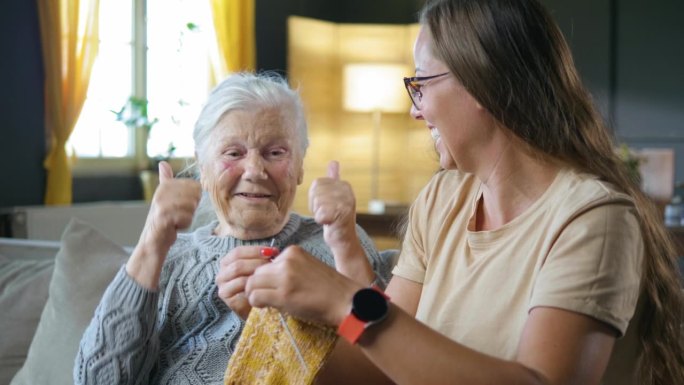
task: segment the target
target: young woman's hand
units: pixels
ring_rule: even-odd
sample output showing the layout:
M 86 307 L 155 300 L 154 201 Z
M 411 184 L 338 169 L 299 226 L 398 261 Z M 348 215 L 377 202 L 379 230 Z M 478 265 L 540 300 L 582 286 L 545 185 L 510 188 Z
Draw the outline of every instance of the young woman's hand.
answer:
M 245 293 L 250 304 L 256 307 L 274 307 L 300 318 L 328 325 L 337 326 L 349 312 L 352 298 L 355 292 L 364 286 L 359 283 L 349 279 L 318 260 L 296 245 L 285 248 L 271 263 L 263 265 L 257 268 L 252 276 L 248 278 L 245 288 Z

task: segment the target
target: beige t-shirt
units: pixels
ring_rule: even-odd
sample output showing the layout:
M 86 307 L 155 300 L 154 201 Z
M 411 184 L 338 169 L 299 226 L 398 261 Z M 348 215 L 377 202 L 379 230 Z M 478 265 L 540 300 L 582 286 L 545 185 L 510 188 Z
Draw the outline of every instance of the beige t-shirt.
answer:
M 474 231 L 474 216 L 476 203 L 481 196 L 481 183 L 472 175 L 454 171 L 443 171 L 437 174 L 420 194 L 410 210 L 408 227 L 401 254 L 393 274 L 423 284 L 416 318 L 454 340 L 478 351 L 504 359 L 514 359 L 524 325 L 530 310 L 538 306 L 556 307 L 591 316 L 612 326 L 622 335 L 614 350 L 611 364 L 603 383 L 619 383 L 609 379 L 613 375 L 630 376 L 634 366 L 636 336 L 633 332 L 625 334 L 637 304 L 644 248 L 634 206 L 630 198 L 592 176 L 562 169 L 544 194 L 520 216 L 498 229 L 491 231 Z

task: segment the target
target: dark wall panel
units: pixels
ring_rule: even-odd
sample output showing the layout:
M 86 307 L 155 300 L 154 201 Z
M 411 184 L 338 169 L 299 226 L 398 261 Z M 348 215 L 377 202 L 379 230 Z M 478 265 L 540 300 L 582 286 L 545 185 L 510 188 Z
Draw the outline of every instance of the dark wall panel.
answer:
M 575 1 L 559 0 L 542 0 L 558 23 L 572 51 L 575 63 L 585 84 L 593 95 L 595 102 L 606 120 L 611 120 L 611 73 L 613 62 L 611 56 L 612 51 L 611 42 L 612 25 L 611 10 L 611 0 L 579 0 Z
M 314 18 L 328 21 L 344 23 L 400 23 L 404 24 L 416 22 L 416 14 L 423 0 L 375 0 L 371 1 L 363 0 L 334 1 L 330 0 L 261 0 L 256 2 L 256 18 L 257 64 L 259 69 L 286 72 L 287 68 L 287 16 L 292 15 Z
M 0 60 L 0 72 L 2 79 L 0 93 L 0 162 L 3 166 L 2 179 L 0 183 L 0 207 L 18 205 L 39 204 L 43 202 L 45 173 L 42 164 L 45 153 L 43 98 L 43 74 L 36 1 L 9 0 L 4 2 L 0 14 L 0 50 L 3 54 Z
M 616 121 L 619 135 L 629 140 L 638 140 L 650 142 L 684 142 L 684 25 L 681 19 L 684 14 L 684 0 L 658 0 L 654 2 L 646 2 L 638 0 L 621 0 L 618 7 L 617 66 Z

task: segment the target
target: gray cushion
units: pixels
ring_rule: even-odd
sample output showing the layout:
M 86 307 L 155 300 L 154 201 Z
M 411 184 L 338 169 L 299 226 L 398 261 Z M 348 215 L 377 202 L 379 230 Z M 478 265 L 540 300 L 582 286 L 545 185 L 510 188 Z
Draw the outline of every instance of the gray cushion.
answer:
M 48 298 L 48 288 L 54 264 L 54 259 L 43 259 L 11 258 L 0 254 L 0 330 L 2 334 L 0 341 L 0 384 L 7 384 L 20 368 L 25 360 L 43 308 Z
M 24 365 L 12 381 L 11 385 L 73 384 L 72 376 L 74 361 L 82 334 L 90 321 L 105 289 L 129 256 L 125 250 L 82 221 L 73 218 L 63 233 L 60 249 L 56 256 L 54 271 L 49 287 L 49 297 L 41 315 L 39 324 L 29 350 L 27 359 Z

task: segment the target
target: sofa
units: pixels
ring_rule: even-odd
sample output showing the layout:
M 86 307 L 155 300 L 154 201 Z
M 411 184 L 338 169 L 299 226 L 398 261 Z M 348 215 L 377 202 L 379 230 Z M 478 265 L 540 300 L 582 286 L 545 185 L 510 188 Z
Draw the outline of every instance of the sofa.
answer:
M 102 202 L 61 207 L 22 207 L 4 211 L 14 235 L 25 238 L 0 238 L 0 328 L 2 335 L 0 342 L 0 385 L 51 385 L 72 384 L 72 368 L 80 339 L 106 287 L 126 260 L 137 240 L 147 215 L 148 207 L 144 202 Z M 212 219 L 206 214 L 200 214 L 194 220 L 190 230 Z M 386 250 L 381 253 L 393 263 L 397 255 L 396 250 Z
M 25 362 L 28 349 L 40 319 L 41 313 L 48 297 L 48 289 L 54 265 L 55 256 L 59 248 L 59 242 L 17 240 L 2 238 L 0 242 L 0 310 L 0 328 L 2 335 L 0 342 L 0 384 L 9 384 L 12 378 Z
M 2 210 L 4 228 L 12 238 L 0 237 L 0 328 L 2 335 L 0 342 L 0 384 L 72 384 L 72 372 L 73 362 L 81 335 L 88 323 L 105 288 L 126 260 L 142 229 L 149 208 L 145 202 L 103 202 L 56 207 L 32 206 Z

